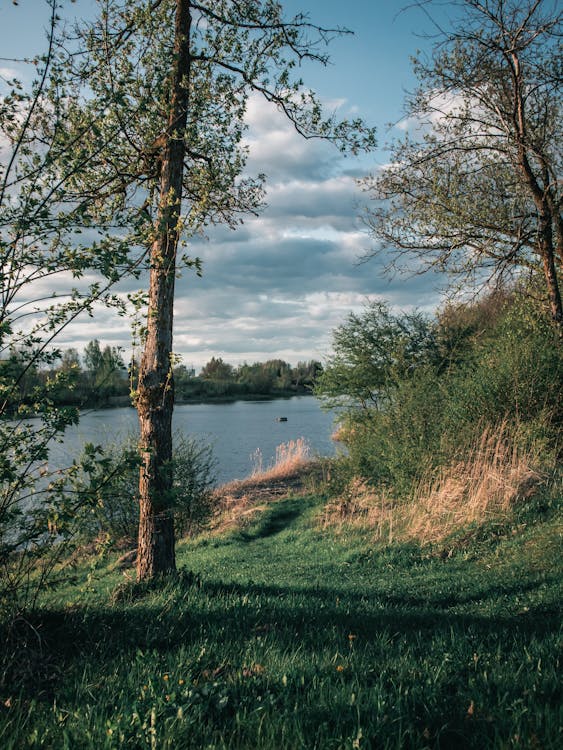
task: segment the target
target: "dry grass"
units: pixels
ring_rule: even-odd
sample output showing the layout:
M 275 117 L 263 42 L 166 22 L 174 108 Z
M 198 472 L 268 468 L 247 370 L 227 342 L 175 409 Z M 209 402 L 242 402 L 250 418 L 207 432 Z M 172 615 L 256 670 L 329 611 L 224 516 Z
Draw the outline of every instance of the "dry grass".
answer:
M 334 442 L 341 443 L 345 444 L 351 432 L 350 428 L 340 423 L 336 428 L 331 435 L 331 440 Z
M 474 522 L 484 522 L 491 519 L 505 517 L 515 503 L 533 495 L 542 479 L 541 475 L 534 467 L 538 465 L 538 457 L 531 451 L 524 451 L 511 443 L 504 423 L 496 429 L 487 428 L 483 431 L 480 441 L 463 461 L 424 478 L 418 487 L 406 518 L 406 536 L 427 541 L 436 541 L 445 537 L 455 529 Z
M 262 456 L 259 450 L 253 454 L 254 470 L 249 478 L 232 481 L 216 489 L 214 493 L 216 511 L 212 526 L 213 533 L 221 533 L 237 528 L 242 528 L 251 522 L 255 515 L 264 510 L 270 502 L 285 496 L 290 492 L 302 491 L 305 482 L 317 471 L 317 465 L 310 457 L 310 447 L 303 437 L 280 445 L 276 448 L 276 457 L 272 464 L 264 470 L 262 466 Z
M 376 492 L 365 480 L 357 478 L 351 481 L 337 498 L 326 506 L 321 519 L 321 524 L 323 528 L 331 527 L 340 530 L 351 528 L 375 532 L 375 539 L 392 541 L 393 535 L 394 517 L 396 513 L 395 503 L 389 493 L 384 490 Z
M 259 449 L 253 454 L 254 462 L 254 469 L 251 476 L 253 480 L 267 481 L 293 475 L 298 470 L 302 468 L 310 459 L 310 446 L 304 438 L 297 438 L 299 439 L 280 444 L 276 449 L 276 455 L 272 464 L 265 469 L 263 467 L 262 456 Z
M 531 496 L 543 479 L 537 470 L 538 458 L 532 451 L 524 451 L 511 443 L 506 424 L 501 424 L 497 429 L 485 428 L 479 442 L 464 460 L 438 470 L 424 477 L 416 489 L 413 498 L 408 504 L 395 502 L 388 492 L 375 490 L 362 480 L 356 479 L 349 484 L 341 495 L 328 505 L 322 518 L 322 525 L 339 528 L 356 528 L 374 532 L 375 539 L 416 539 L 424 543 L 440 541 L 456 530 L 474 522 L 483 523 L 492 519 L 505 517 L 516 502 Z

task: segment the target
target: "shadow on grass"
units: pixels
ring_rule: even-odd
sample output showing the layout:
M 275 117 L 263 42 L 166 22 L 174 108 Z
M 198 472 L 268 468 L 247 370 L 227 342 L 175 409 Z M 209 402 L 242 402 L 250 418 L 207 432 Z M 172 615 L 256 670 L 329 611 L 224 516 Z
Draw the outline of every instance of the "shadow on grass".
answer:
M 248 640 L 261 634 L 273 640 L 280 651 L 291 651 L 297 645 L 312 656 L 324 648 L 336 650 L 347 644 L 348 634 L 354 633 L 364 648 L 370 649 L 382 635 L 392 634 L 418 650 L 420 643 L 443 636 L 448 639 L 455 633 L 461 640 L 468 636 L 499 644 L 557 632 L 559 625 L 558 611 L 543 611 L 540 607 L 516 614 L 494 614 L 486 616 L 448 612 L 421 598 L 372 592 L 364 594 L 347 592 L 335 588 L 278 586 L 272 585 L 207 582 L 185 576 L 167 584 L 162 591 L 148 591 L 145 597 L 128 605 L 81 609 L 48 610 L 40 612 L 30 621 L 41 640 L 43 653 L 48 656 L 52 678 L 42 685 L 36 680 L 21 686 L 27 697 L 52 699 L 57 693 L 57 675 L 78 666 L 85 658 L 99 665 L 116 657 L 122 658 L 146 650 L 164 654 L 203 640 L 220 648 L 244 649 Z M 532 583 L 519 587 L 520 593 L 532 587 Z M 488 597 L 495 597 L 494 587 L 485 592 Z
M 294 525 L 311 506 L 303 497 L 286 499 L 272 504 L 266 511 L 262 513 L 258 521 L 254 523 L 250 529 L 244 530 L 237 534 L 237 538 L 244 542 L 249 542 L 258 539 L 272 537 L 289 528 Z

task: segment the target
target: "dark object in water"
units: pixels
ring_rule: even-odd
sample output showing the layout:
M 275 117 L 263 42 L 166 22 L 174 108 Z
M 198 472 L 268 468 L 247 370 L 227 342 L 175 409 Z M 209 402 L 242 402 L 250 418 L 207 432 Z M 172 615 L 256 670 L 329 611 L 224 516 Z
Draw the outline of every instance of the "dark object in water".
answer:
M 281 416 L 276 418 L 276 421 L 281 422 L 287 422 L 288 420 L 288 418 L 286 417 L 281 417 Z

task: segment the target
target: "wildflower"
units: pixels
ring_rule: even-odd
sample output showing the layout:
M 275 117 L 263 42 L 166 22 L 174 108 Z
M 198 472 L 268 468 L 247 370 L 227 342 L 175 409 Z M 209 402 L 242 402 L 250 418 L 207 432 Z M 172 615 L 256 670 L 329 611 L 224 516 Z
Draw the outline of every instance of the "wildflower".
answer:
M 163 676 L 163 680 L 166 681 L 170 680 L 169 679 L 169 674 L 165 673 Z
M 350 642 L 351 644 L 357 637 L 357 635 L 351 633 L 348 635 L 348 639 Z
M 343 672 L 345 669 L 344 665 L 339 664 L 339 665 L 336 666 L 336 671 L 339 672 Z
M 180 685 L 184 685 L 185 684 L 185 680 L 181 678 L 178 680 L 178 684 Z

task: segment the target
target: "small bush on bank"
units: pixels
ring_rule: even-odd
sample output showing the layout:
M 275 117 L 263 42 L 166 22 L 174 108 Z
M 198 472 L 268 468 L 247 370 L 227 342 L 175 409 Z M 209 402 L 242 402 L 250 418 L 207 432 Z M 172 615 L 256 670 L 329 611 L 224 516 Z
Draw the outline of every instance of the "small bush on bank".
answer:
M 81 490 L 86 494 L 95 494 L 97 501 L 84 515 L 82 522 L 82 534 L 89 539 L 104 537 L 113 540 L 127 540 L 133 542 L 137 537 L 139 517 L 138 490 L 140 461 L 135 439 L 129 436 L 123 443 L 108 446 L 105 450 L 105 458 L 94 466 L 88 482 Z M 174 503 L 175 527 L 179 537 L 203 528 L 210 517 L 213 509 L 212 490 L 215 480 L 215 461 L 212 448 L 209 444 L 199 443 L 196 439 L 179 434 L 175 435 L 172 469 L 174 477 Z

